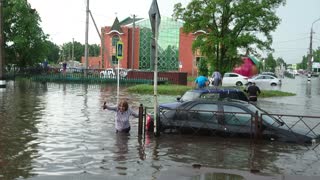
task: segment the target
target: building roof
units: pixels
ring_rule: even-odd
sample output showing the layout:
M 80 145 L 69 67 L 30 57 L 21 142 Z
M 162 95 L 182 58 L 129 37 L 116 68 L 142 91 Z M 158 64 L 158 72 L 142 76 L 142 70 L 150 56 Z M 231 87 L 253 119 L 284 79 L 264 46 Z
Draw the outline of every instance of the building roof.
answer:
M 107 34 L 109 34 L 113 32 L 117 32 L 119 34 L 123 34 L 123 33 L 120 22 L 119 21 L 117 17 L 116 18 L 110 30 Z
M 259 64 L 260 60 L 259 60 L 253 56 L 249 56 L 251 55 L 247 56 L 250 58 L 253 63 L 257 66 L 259 66 Z
M 121 25 L 125 26 L 133 23 L 133 18 L 129 17 L 126 18 L 120 22 L 120 26 Z M 145 18 L 143 18 L 135 18 L 135 22 L 141 20 Z

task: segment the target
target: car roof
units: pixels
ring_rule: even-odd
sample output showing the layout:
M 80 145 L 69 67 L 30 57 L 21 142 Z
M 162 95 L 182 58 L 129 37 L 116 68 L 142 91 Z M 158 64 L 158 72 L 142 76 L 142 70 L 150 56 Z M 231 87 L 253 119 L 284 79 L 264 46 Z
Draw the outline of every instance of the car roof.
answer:
M 238 92 L 242 90 L 232 87 L 225 87 L 223 88 L 203 88 L 197 89 L 187 90 L 190 92 L 205 93 L 214 93 L 229 92 Z
M 192 105 L 201 103 L 218 104 L 223 104 L 239 106 L 243 107 L 254 106 L 256 106 L 248 102 L 236 99 L 225 98 L 225 99 L 218 100 L 214 100 L 198 99 L 184 102 L 177 106 L 176 107 L 180 109 L 181 108 L 183 109 L 189 106 L 194 106 Z

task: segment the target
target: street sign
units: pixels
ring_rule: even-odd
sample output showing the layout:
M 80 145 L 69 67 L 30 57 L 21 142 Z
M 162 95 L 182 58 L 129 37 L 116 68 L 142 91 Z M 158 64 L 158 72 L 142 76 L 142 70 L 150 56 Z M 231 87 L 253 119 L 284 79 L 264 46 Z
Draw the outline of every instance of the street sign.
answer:
M 118 56 L 116 56 L 118 60 L 122 60 L 123 58 L 123 42 L 119 41 L 118 40 L 116 47 L 116 55 Z
M 155 37 L 155 30 L 159 28 L 160 22 L 161 17 L 158 5 L 156 0 L 153 0 L 153 1 L 149 10 L 149 17 L 152 29 L 153 34 Z

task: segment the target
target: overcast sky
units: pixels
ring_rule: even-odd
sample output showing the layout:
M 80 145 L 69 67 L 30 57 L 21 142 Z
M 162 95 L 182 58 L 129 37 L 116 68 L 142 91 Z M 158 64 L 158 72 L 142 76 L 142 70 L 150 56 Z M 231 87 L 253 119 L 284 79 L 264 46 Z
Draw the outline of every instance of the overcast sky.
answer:
M 273 46 L 275 50 L 274 55 L 275 58 L 282 57 L 288 63 L 296 63 L 301 62 L 302 56 L 306 55 L 309 49 L 310 39 L 310 34 L 312 23 L 316 20 L 320 18 L 320 0 L 287 0 L 286 6 L 278 9 L 277 14 L 282 19 L 281 23 L 273 34 L 274 41 Z M 85 32 L 86 4 L 87 0 L 28 0 L 32 7 L 36 9 L 42 20 L 41 25 L 45 33 L 50 34 L 50 40 L 59 45 L 74 40 L 85 44 Z M 114 1 L 100 0 L 90 0 L 89 6 L 99 30 L 103 26 L 111 26 L 116 16 L 121 20 L 134 14 L 138 17 L 148 17 L 148 13 L 152 0 L 118 0 Z M 171 17 L 173 10 L 173 5 L 179 2 L 186 4 L 191 0 L 158 0 L 159 9 L 162 16 Z M 313 24 L 313 49 L 320 47 L 320 20 Z M 89 44 L 100 44 L 100 39 L 90 17 L 89 32 Z

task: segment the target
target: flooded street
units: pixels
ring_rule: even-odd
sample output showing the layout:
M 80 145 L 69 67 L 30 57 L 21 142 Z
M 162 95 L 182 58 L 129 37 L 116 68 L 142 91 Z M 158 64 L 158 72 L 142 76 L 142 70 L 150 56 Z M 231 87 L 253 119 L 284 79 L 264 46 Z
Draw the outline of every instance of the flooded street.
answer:
M 40 83 L 29 81 L 12 81 L 7 83 L 7 88 L 0 91 L 0 179 L 122 179 L 146 180 L 155 179 L 186 179 L 190 180 L 221 179 L 234 179 L 238 180 L 247 179 L 320 179 L 320 148 L 312 149 L 299 145 L 274 142 L 265 142 L 258 144 L 252 144 L 249 139 L 225 138 L 197 136 L 163 135 L 157 138 L 149 134 L 144 138 L 138 138 L 137 119 L 131 119 L 131 130 L 129 136 L 117 135 L 114 128 L 114 112 L 101 109 L 104 100 L 110 105 L 116 105 L 117 85 L 96 85 L 44 83 Z M 297 77 L 293 79 L 283 79 L 282 87 L 272 87 L 279 90 L 296 93 L 296 96 L 267 98 L 258 100 L 259 106 L 271 113 L 320 116 L 320 78 L 313 78 L 309 84 L 306 77 Z M 153 106 L 153 95 L 130 94 L 126 91 L 126 87 L 121 86 L 120 97 L 128 98 L 131 107 L 137 111 L 140 104 L 147 106 Z M 174 101 L 176 96 L 165 96 L 159 95 L 159 103 Z M 262 91 L 271 87 L 261 87 Z

